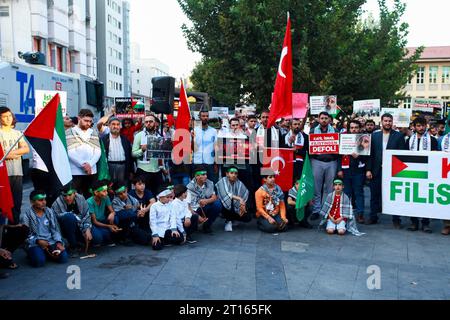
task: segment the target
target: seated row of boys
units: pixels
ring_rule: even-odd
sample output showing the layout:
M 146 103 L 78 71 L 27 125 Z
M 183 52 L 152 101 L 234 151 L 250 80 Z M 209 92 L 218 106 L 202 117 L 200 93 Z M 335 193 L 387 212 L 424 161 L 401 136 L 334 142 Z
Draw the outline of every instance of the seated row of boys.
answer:
M 129 192 L 124 184 L 115 184 L 112 189 L 115 198 L 110 201 L 108 181 L 96 181 L 93 185 L 92 197 L 86 200 L 73 189 L 65 187 L 50 209 L 46 205 L 46 195 L 37 189 L 30 194 L 31 208 L 22 214 L 21 223 L 29 228 L 29 233 L 26 248 L 31 264 L 36 267 L 43 266 L 48 259 L 64 264 L 69 259 L 62 240 L 63 235 L 72 251 L 80 250 L 80 244 L 98 246 L 103 244 L 112 246 L 117 242 L 124 241 L 128 238 L 138 244 L 147 245 L 151 244 L 154 250 L 161 250 L 165 245 L 197 242 L 192 238 L 192 234 L 201 223 L 205 233 L 211 233 L 211 225 L 221 213 L 225 221 L 225 231 L 232 231 L 232 221 L 250 222 L 252 217 L 247 208 L 249 191 L 238 178 L 238 170 L 234 167 L 228 168 L 226 175 L 215 186 L 207 177 L 206 171 L 202 166 L 195 170 L 195 177 L 187 186 L 181 185 L 160 187 L 155 201 L 153 194 L 145 188 L 144 178 L 137 178 L 133 181 L 134 189 Z M 275 176 L 268 172 L 263 178 L 263 184 L 255 193 L 257 225 L 261 231 L 273 233 L 286 230 L 288 222 L 283 190 L 275 183 Z M 335 193 L 329 195 L 323 209 L 324 219 L 328 220 L 327 231 L 333 234 L 336 228 L 339 234 L 345 233 L 345 219 L 350 217 L 351 208 L 349 200 L 342 192 L 342 181 L 335 180 Z M 293 213 L 298 182 L 289 193 L 289 212 Z

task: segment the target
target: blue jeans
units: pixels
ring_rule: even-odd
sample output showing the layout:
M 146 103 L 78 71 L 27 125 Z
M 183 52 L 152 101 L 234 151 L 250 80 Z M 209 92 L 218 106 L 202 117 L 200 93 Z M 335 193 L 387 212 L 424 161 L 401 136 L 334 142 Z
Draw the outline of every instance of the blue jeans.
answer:
M 56 257 L 54 257 L 50 255 L 43 249 L 39 246 L 36 246 L 29 248 L 27 252 L 30 259 L 31 265 L 34 267 L 43 267 L 45 264 L 47 258 L 58 263 L 62 264 L 67 263 L 68 259 L 68 255 L 66 250 L 62 251 L 60 255 Z M 49 250 L 51 251 L 55 250 L 56 246 L 57 245 L 52 245 Z
M 92 228 L 93 242 L 95 238 L 95 240 L 97 244 L 104 244 L 102 245 L 114 243 L 113 242 L 113 234 L 111 230 L 107 227 L 103 227 L 95 226 L 93 224 Z M 114 222 L 115 226 L 119 224 L 119 217 L 115 215 Z M 104 219 L 106 220 L 100 221 L 101 223 L 109 225 L 108 219 Z
M 360 215 L 364 215 L 364 192 L 363 187 L 365 179 L 365 174 L 363 173 L 353 174 L 353 176 L 349 170 L 344 170 L 344 175 L 343 179 L 344 185 L 344 192 L 350 199 L 354 199 L 356 207 L 356 214 Z
M 63 237 L 68 241 L 70 248 L 74 248 L 77 247 L 78 243 L 84 243 L 85 241 L 81 231 L 78 225 L 78 221 L 74 213 L 67 213 L 58 219 Z M 93 238 L 91 242 L 94 246 L 101 243 L 101 235 L 98 230 L 91 229 L 91 233 Z
M 280 230 L 280 226 L 283 222 L 279 213 L 278 215 L 271 217 L 275 220 L 276 224 L 270 224 L 268 220 L 267 219 L 263 217 L 259 217 L 257 221 L 257 225 L 258 229 L 264 232 L 271 233 L 282 232 L 287 230 L 287 226 L 286 225 L 282 228 Z

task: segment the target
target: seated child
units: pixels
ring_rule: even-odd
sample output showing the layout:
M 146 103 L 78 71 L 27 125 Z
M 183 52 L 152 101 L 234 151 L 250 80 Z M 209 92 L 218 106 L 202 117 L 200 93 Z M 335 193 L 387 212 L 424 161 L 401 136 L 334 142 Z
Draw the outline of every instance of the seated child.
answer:
M 177 228 L 184 236 L 184 241 L 189 243 L 193 243 L 197 242 L 192 237 L 192 233 L 197 230 L 199 219 L 199 215 L 191 210 L 186 200 L 187 196 L 187 187 L 181 184 L 179 184 L 174 186 L 174 192 L 175 198 L 172 203 L 172 211 L 176 214 L 177 220 Z
M 352 211 L 351 202 L 347 195 L 343 191 L 343 181 L 339 179 L 335 179 L 333 182 L 334 191 L 328 195 L 321 209 L 320 214 L 324 217 L 321 225 L 326 221 L 326 230 L 328 234 L 334 234 L 337 229 L 338 235 L 344 235 L 346 231 L 346 224 L 348 219 L 352 218 Z

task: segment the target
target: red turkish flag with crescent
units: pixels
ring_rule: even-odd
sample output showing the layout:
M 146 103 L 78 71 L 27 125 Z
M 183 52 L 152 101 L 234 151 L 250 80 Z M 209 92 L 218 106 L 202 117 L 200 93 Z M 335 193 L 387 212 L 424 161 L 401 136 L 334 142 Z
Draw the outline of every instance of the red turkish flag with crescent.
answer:
M 286 31 L 282 50 L 273 94 L 268 123 L 267 127 L 269 128 L 274 125 L 276 120 L 287 115 L 292 115 L 292 92 L 293 82 L 292 59 L 291 33 L 290 26 L 290 18 L 288 14 Z
M 284 191 L 288 191 L 292 188 L 293 184 L 294 158 L 294 154 L 293 149 L 289 148 L 265 148 L 263 156 L 263 165 L 261 171 L 262 173 L 269 172 L 275 174 L 275 181 L 280 187 Z
M 8 174 L 6 166 L 6 160 L 0 163 L 0 206 L 1 214 L 11 222 L 19 223 L 17 221 L 13 221 L 12 208 L 14 207 L 12 194 L 10 186 Z M 2 159 L 4 155 L 2 144 L 0 144 L 0 159 Z

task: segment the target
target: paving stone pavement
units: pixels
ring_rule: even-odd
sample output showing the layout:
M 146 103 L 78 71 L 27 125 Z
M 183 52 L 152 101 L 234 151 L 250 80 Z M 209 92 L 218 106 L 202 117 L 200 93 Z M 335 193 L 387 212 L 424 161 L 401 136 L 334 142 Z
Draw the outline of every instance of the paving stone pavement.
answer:
M 252 300 L 279 300 L 342 299 L 366 300 L 441 299 L 450 299 L 450 238 L 440 235 L 441 221 L 432 220 L 433 234 L 395 230 L 392 226 L 390 216 L 382 216 L 380 225 L 360 226 L 360 231 L 367 233 L 363 237 L 328 235 L 323 231 L 301 229 L 297 227 L 281 234 L 265 234 L 257 230 L 255 221 L 235 227 L 232 232 L 223 232 L 224 222 L 219 218 L 213 227 L 214 235 L 194 234 L 199 243 L 174 247 L 168 247 L 159 252 L 152 251 L 150 247 L 138 246 L 123 246 L 96 248 L 97 257 L 83 260 L 72 258 L 66 266 L 49 263 L 44 268 L 36 269 L 29 267 L 23 250 L 19 250 L 13 255 L 21 268 L 10 272 L 10 277 L 0 281 L 0 300 L 45 299 L 77 299 L 99 300 L 108 299 L 183 300 L 187 299 Z M 81 271 L 81 289 L 68 290 L 67 285 L 67 267 L 77 265 Z M 368 290 L 368 266 L 377 266 L 381 274 L 380 289 Z M 26 184 L 24 193 L 29 192 L 30 186 Z M 402 218 L 405 225 L 409 222 L 406 218 Z M 27 201 L 27 195 L 24 195 L 24 206 Z

